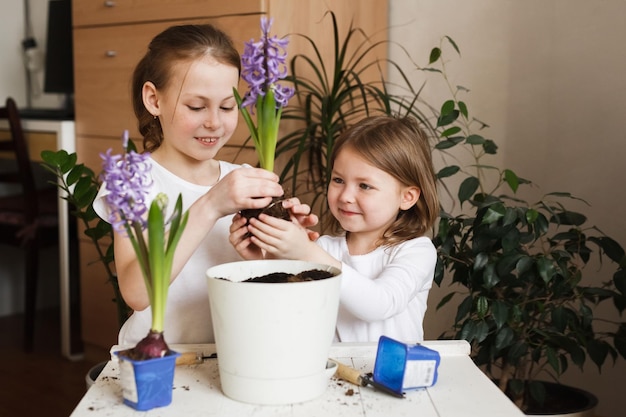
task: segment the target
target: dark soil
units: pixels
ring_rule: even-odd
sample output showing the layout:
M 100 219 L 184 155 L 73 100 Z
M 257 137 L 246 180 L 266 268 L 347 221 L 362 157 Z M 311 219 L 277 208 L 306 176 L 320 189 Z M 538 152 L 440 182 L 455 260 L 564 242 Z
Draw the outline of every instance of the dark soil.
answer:
M 282 204 L 286 197 L 275 197 L 272 201 L 267 207 L 259 209 L 247 209 L 240 212 L 242 216 L 248 220 L 252 218 L 257 218 L 261 214 L 267 214 L 277 218 L 279 218 L 290 221 L 290 215 L 289 210 L 285 209 Z
M 303 271 L 295 275 L 290 273 L 278 272 L 273 273 L 262 276 L 250 278 L 241 282 L 273 283 L 279 283 L 302 282 L 319 280 L 329 278 L 333 276 L 332 272 L 315 269 L 313 270 L 309 270 Z

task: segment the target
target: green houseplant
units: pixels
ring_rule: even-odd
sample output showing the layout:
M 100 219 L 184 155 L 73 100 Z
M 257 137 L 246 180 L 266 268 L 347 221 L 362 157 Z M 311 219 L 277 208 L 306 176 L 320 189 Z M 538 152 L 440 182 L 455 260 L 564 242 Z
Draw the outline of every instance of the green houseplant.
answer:
M 43 161 L 42 166 L 47 170 L 54 174 L 57 180 L 56 185 L 63 191 L 64 199 L 68 202 L 70 209 L 70 214 L 76 217 L 84 229 L 84 234 L 92 241 L 99 257 L 93 262 L 100 262 L 106 273 L 107 279 L 113 290 L 113 299 L 116 304 L 118 324 L 120 328 L 132 312 L 121 295 L 114 266 L 113 245 L 113 230 L 110 224 L 99 218 L 92 208 L 92 203 L 100 186 L 100 182 L 93 170 L 81 163 L 77 163 L 77 153 L 68 154 L 65 150 L 52 151 L 44 150 L 41 155 Z M 129 141 L 129 150 L 134 148 Z
M 419 89 L 414 89 L 400 68 L 401 93 L 391 93 L 382 71 L 375 81 L 361 77 L 366 71 L 384 64 L 384 60 L 372 59 L 371 54 L 380 43 L 372 42 L 360 29 L 351 27 L 346 37 L 341 40 L 333 18 L 334 39 L 334 62 L 325 63 L 313 40 L 301 34 L 312 46 L 313 55 L 295 55 L 290 64 L 297 102 L 285 111 L 284 118 L 300 123 L 279 140 L 277 153 L 290 156 L 282 175 L 300 195 L 311 194 L 316 210 L 323 213 L 325 208 L 325 190 L 330 172 L 327 158 L 338 135 L 354 120 L 376 112 L 410 114 L 419 119 L 432 136 L 434 150 L 445 160 L 459 150 L 468 152 L 473 161 L 467 166 L 444 163 L 438 173 L 440 189 L 451 197 L 451 207 L 442 207 L 441 220 L 432 237 L 440 253 L 435 280 L 440 287 L 448 279 L 454 290 L 440 301 L 438 308 L 459 300 L 454 328 L 441 337 L 466 339 L 472 344 L 474 361 L 500 384 L 521 409 L 527 410 L 530 399 L 540 404 L 545 398 L 544 378 L 557 380 L 570 364 L 581 367 L 588 358 L 600 368 L 610 359 L 626 356 L 626 323 L 611 323 L 593 315 L 597 304 L 611 304 L 621 313 L 626 307 L 626 280 L 624 250 L 618 243 L 587 222 L 586 216 L 567 208 L 567 203 L 581 201 L 570 194 L 561 192 L 549 193 L 538 202 L 530 204 L 522 200 L 520 187 L 528 187 L 531 183 L 510 170 L 488 165 L 489 158 L 497 152 L 497 143 L 477 133 L 487 125 L 470 116 L 467 104 L 458 97 L 467 89 L 451 88 L 441 50 L 444 44 L 461 53 L 452 38 L 444 37 L 441 45 L 430 52 L 429 64 L 421 69 L 425 75 L 441 76 L 447 84 L 452 97 L 441 105 L 432 105 L 422 100 Z M 598 259 L 615 270 L 611 281 L 595 286 L 586 284 L 585 277 Z M 299 77 L 302 67 L 310 69 L 314 77 Z M 395 63 L 387 61 L 388 67 L 395 68 Z M 455 192 L 455 179 L 460 184 Z
M 326 187 L 330 178 L 329 162 L 335 141 L 352 123 L 364 117 L 375 114 L 410 113 L 421 121 L 428 118 L 414 105 L 418 100 L 419 92 L 414 90 L 400 66 L 386 57 L 385 47 L 396 47 L 404 51 L 402 47 L 385 39 L 375 39 L 368 36 L 361 28 L 351 25 L 345 35 L 340 34 L 335 14 L 329 10 L 324 17 L 330 19 L 333 36 L 331 61 L 326 62 L 322 50 L 310 36 L 298 33 L 291 36 L 302 37 L 312 54 L 298 53 L 290 59 L 290 75 L 285 79 L 292 82 L 295 89 L 295 96 L 282 115 L 289 128 L 284 131 L 278 142 L 276 153 L 278 157 L 284 157 L 285 162 L 280 176 L 283 183 L 290 187 L 292 193 L 311 203 L 314 212 L 319 214 L 322 225 L 327 214 Z M 391 86 L 402 93 L 394 94 L 388 91 L 389 85 L 385 78 L 386 70 L 397 72 L 403 84 Z
M 488 165 L 484 160 L 497 151 L 497 144 L 474 132 L 474 126 L 485 127 L 473 120 L 466 105 L 458 96 L 466 90 L 449 88 L 453 97 L 441 105 L 436 126 L 439 136 L 435 148 L 444 151 L 461 146 L 471 153 L 474 162 L 470 167 L 446 166 L 439 173 L 442 180 L 464 174 L 457 193 L 457 201 L 465 211 L 460 214 L 452 214 L 443 209 L 434 241 L 438 249 L 439 257 L 435 280 L 440 286 L 448 273 L 454 290 L 440 301 L 438 308 L 450 302 L 453 297 L 460 297 L 453 331 L 446 336 L 465 339 L 472 344 L 474 361 L 485 370 L 524 412 L 535 413 L 543 406 L 546 396 L 545 379 L 557 380 L 570 364 L 582 367 L 588 357 L 600 369 L 608 359 L 626 358 L 626 321 L 610 322 L 594 315 L 594 308 L 603 303 L 612 304 L 621 315 L 626 306 L 626 260 L 624 251 L 620 244 L 589 223 L 585 215 L 567 208 L 568 202 L 581 201 L 565 191 L 548 193 L 537 202 L 528 203 L 519 196 L 519 188 L 531 184 L 510 170 Z M 614 271 L 610 280 L 599 285 L 589 284 L 588 275 L 598 273 L 591 265 L 601 261 Z M 440 46 L 431 51 L 428 70 L 445 74 L 445 63 Z M 458 48 L 450 38 L 444 38 L 448 45 Z

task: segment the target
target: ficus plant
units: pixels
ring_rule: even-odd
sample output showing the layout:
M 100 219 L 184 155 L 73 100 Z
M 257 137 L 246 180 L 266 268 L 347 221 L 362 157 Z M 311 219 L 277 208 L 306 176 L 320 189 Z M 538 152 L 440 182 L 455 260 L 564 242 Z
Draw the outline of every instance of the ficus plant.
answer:
M 474 362 L 485 370 L 523 411 L 532 412 L 544 402 L 546 394 L 544 380 L 557 380 L 572 365 L 580 367 L 589 359 L 600 369 L 607 362 L 626 357 L 626 322 L 605 320 L 594 313 L 599 304 L 610 304 L 621 314 L 626 307 L 626 257 L 621 245 L 589 222 L 584 214 L 567 208 L 569 203 L 587 203 L 567 192 L 549 192 L 538 201 L 530 203 L 520 198 L 520 188 L 532 184 L 510 170 L 488 165 L 483 160 L 497 151 L 496 143 L 477 133 L 486 125 L 473 119 L 467 106 L 459 97 L 467 89 L 450 87 L 452 97 L 441 105 L 436 125 L 438 136 L 434 149 L 447 152 L 454 148 L 462 148 L 470 153 L 474 163 L 470 167 L 447 166 L 438 171 L 442 182 L 462 175 L 456 198 L 462 214 L 453 214 L 443 209 L 434 240 L 439 255 L 435 281 L 440 286 L 447 279 L 452 291 L 442 299 L 437 309 L 454 300 L 458 304 L 453 330 L 443 336 L 470 341 Z M 458 53 L 458 46 L 449 38 L 443 38 L 441 45 L 431 51 L 428 70 L 446 76 L 442 48 L 449 45 Z M 591 284 L 599 270 L 590 266 L 599 263 L 613 271 L 611 279 L 600 284 Z

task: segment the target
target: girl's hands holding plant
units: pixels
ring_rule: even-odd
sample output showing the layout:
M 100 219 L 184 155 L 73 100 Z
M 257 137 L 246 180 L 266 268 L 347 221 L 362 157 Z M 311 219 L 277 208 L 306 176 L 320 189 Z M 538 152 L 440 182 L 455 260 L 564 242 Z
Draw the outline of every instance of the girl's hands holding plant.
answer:
M 275 173 L 259 168 L 243 168 L 234 170 L 223 178 L 213 186 L 206 196 L 206 207 L 210 210 L 214 211 L 217 218 L 232 214 L 244 209 L 253 209 L 262 208 L 268 205 L 271 201 L 273 197 L 279 197 L 285 194 L 279 182 L 279 177 Z
M 252 234 L 248 227 L 248 220 L 238 213 L 234 218 L 230 228 L 230 235 L 229 240 L 233 246 L 243 258 L 249 260 L 266 258 L 269 251 L 266 253 L 251 240 Z M 296 197 L 282 201 L 283 207 L 289 209 L 291 216 L 293 225 L 304 231 L 307 240 L 313 242 L 319 237 L 319 233 L 307 228 L 314 226 L 318 223 L 318 217 L 311 213 L 311 209 L 309 205 L 301 203 Z M 269 219 L 269 224 L 273 220 L 279 220 L 278 224 L 292 224 L 290 222 L 270 216 L 262 214 L 260 218 Z M 252 223 L 258 224 L 262 221 L 255 219 L 250 219 Z M 293 239 L 299 239 L 300 232 L 295 231 L 296 235 Z

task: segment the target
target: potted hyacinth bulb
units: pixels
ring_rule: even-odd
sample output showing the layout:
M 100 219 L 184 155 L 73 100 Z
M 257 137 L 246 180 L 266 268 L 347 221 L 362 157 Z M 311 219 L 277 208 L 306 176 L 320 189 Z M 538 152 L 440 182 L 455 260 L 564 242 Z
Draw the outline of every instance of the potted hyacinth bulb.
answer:
M 103 171 L 101 178 L 107 190 L 106 201 L 111 210 L 109 220 L 116 232 L 128 236 L 136 254 L 148 293 L 152 315 L 151 328 L 146 336 L 132 348 L 116 353 L 120 361 L 120 370 L 125 404 L 139 410 L 145 410 L 170 404 L 171 398 L 175 360 L 179 354 L 169 349 L 164 337 L 164 319 L 174 253 L 188 219 L 188 213 L 182 211 L 182 196 L 178 197 L 171 217 L 166 221 L 165 214 L 168 203 L 165 193 L 159 193 L 148 207 L 147 202 L 148 194 L 151 183 L 149 153 L 140 154 L 132 150 L 128 151 L 128 131 L 124 131 L 123 144 L 125 152 L 121 155 L 113 155 L 111 149 L 101 156 L 103 163 Z
M 263 259 L 226 263 L 207 269 L 207 284 L 217 352 L 222 393 L 232 399 L 253 404 L 288 404 L 306 401 L 322 395 L 335 369 L 327 365 L 329 350 L 333 340 L 338 309 L 341 271 L 331 266 L 294 260 Z M 268 34 L 273 21 L 261 17 L 262 38 L 259 42 L 247 41 L 242 59 L 242 76 L 250 86 L 243 99 L 234 91 L 240 110 L 253 138 L 261 168 L 273 170 L 278 130 L 283 107 L 294 93 L 293 88 L 281 86 L 278 82 L 286 76 L 285 66 L 287 41 Z M 272 212 L 274 208 L 284 208 L 275 200 L 268 208 L 256 211 L 252 210 L 242 211 L 242 215 L 249 218 L 261 212 L 289 220 L 289 212 L 285 210 L 285 218 Z M 242 313 L 242 304 L 250 314 Z M 256 125 L 251 116 L 256 114 Z
M 288 39 L 269 35 L 273 20 L 266 17 L 261 17 L 261 37 L 259 41 L 250 40 L 244 44 L 244 51 L 241 58 L 242 66 L 241 76 L 248 83 L 248 89 L 242 98 L 236 89 L 233 90 L 239 109 L 248 128 L 256 150 L 260 167 L 270 171 L 274 171 L 275 154 L 280 122 L 283 109 L 294 94 L 294 88 L 279 83 L 287 76 L 286 64 Z M 279 203 L 281 198 L 273 201 L 267 208 L 258 210 L 243 210 L 242 215 L 247 218 L 258 216 L 261 212 L 289 220 L 289 215 Z M 252 116 L 256 116 L 256 122 Z

